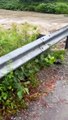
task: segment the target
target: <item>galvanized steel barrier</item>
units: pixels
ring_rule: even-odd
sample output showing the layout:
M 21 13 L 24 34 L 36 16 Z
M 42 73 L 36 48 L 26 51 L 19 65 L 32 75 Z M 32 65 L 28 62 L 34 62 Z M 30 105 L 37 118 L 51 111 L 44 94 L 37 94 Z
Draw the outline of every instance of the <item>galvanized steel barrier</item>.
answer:
M 64 48 L 67 48 L 68 46 L 68 26 L 66 26 L 53 33 L 49 35 L 47 35 L 36 40 L 26 45 L 11 52 L 1 57 L 0 58 L 0 79 L 13 70 L 14 70 L 16 69 L 30 60 L 34 58 L 45 51 L 53 45 L 55 44 L 64 38 L 67 37 L 66 43 L 66 47 Z

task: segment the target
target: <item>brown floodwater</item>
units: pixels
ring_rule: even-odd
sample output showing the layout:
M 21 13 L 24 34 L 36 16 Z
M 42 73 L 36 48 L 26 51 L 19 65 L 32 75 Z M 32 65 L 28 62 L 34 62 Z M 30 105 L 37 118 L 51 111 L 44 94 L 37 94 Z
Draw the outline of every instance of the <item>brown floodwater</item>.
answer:
M 68 24 L 68 17 L 66 15 L 50 14 L 41 13 L 33 12 L 19 11 L 13 11 L 0 9 L 0 24 L 4 25 L 3 26 L 8 28 L 12 23 L 16 23 L 21 24 L 25 22 L 26 22 L 37 25 L 39 28 L 41 33 L 49 34 L 47 33 L 52 32 L 58 29 L 58 28 L 62 28 L 60 27 L 64 26 Z

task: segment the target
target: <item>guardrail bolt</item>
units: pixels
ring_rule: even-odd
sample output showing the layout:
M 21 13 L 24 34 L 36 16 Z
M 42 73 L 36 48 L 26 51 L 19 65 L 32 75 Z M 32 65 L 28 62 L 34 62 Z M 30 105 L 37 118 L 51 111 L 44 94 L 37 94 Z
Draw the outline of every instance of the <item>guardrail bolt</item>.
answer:
M 66 41 L 65 49 L 68 49 L 68 35 Z

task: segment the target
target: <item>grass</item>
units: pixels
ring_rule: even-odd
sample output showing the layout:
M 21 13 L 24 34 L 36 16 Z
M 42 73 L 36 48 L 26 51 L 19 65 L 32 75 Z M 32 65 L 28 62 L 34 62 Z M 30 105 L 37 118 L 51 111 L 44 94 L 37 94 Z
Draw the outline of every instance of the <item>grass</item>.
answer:
M 16 112 L 16 111 L 20 109 L 18 108 L 24 107 L 22 108 L 26 108 L 27 106 L 24 99 L 25 94 L 29 94 L 29 89 L 28 89 L 30 84 L 35 87 L 37 86 L 37 82 L 35 76 L 36 70 L 32 69 L 33 68 L 32 64 L 29 63 L 29 64 L 22 66 L 15 71 L 13 71 L 9 74 L 5 76 L 5 77 L 1 79 L 0 86 L 0 118 L 2 117 L 4 113 L 6 114 L 7 112 L 7 116 L 9 113 L 10 115 Z M 13 50 L 14 50 L 37 39 L 37 38 L 39 34 L 38 28 L 36 26 L 28 24 L 29 23 L 25 23 L 21 25 L 13 24 L 12 24 L 11 28 L 7 29 L 6 29 L 2 26 L 0 26 L 0 56 L 2 56 L 12 51 Z M 29 69 L 31 68 L 32 70 Z M 34 77 L 34 81 L 33 79 Z M 27 79 L 29 80 L 26 80 Z M 11 112 L 12 110 L 12 113 Z
M 39 33 L 37 27 L 35 26 L 33 26 L 27 23 L 26 23 L 22 25 L 20 25 L 12 24 L 12 27 L 10 29 L 6 29 L 1 26 L 0 27 L 0 56 L 4 55 L 15 49 L 20 47 L 34 40 L 38 37 Z

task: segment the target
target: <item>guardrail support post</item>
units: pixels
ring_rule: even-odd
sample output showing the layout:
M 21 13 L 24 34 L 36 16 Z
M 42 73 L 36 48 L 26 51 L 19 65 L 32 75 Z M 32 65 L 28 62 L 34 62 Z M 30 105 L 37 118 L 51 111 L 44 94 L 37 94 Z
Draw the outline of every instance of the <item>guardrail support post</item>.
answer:
M 68 35 L 66 41 L 65 49 L 68 49 Z

